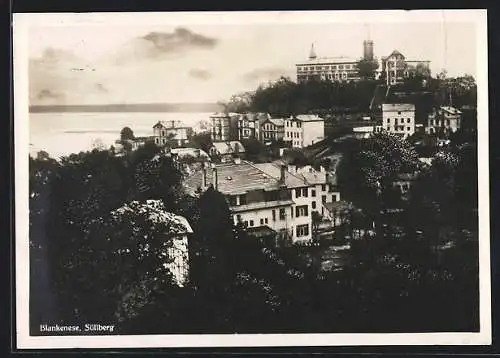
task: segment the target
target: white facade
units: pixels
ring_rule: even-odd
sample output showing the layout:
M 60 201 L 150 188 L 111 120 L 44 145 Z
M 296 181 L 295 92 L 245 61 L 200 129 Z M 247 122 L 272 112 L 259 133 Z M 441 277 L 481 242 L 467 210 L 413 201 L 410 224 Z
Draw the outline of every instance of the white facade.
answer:
M 291 143 L 292 148 L 303 148 L 303 133 L 302 122 L 288 117 L 285 121 L 285 133 L 284 140 Z
M 340 194 L 334 191 L 329 182 L 329 175 L 323 168 L 319 172 L 310 167 L 305 167 L 298 170 L 294 167 L 270 163 L 264 163 L 256 164 L 244 161 L 232 162 L 213 166 L 212 170 L 203 170 L 187 178 L 185 185 L 191 192 L 195 192 L 199 189 L 204 190 L 211 184 L 227 198 L 232 215 L 232 219 L 235 224 L 241 222 L 249 229 L 256 229 L 268 227 L 276 232 L 278 238 L 289 238 L 294 243 L 301 243 L 310 241 L 313 237 L 312 214 L 315 211 L 322 215 L 327 216 L 324 204 L 340 200 Z
M 298 116 L 293 116 L 285 120 L 285 133 L 284 140 L 290 142 L 293 148 L 304 148 L 324 139 L 324 119 L 315 115 L 296 115 Z
M 275 205 L 261 209 L 241 210 L 241 208 L 236 207 L 231 207 L 233 214 L 233 220 L 235 224 L 239 222 L 243 223 L 248 228 L 263 226 L 267 226 L 282 235 L 285 231 L 288 235 L 293 234 L 288 230 L 290 225 L 291 204 L 285 204 L 281 205 L 277 203 Z
M 415 106 L 412 104 L 392 104 L 384 103 L 382 106 L 382 123 L 380 124 L 382 129 L 390 133 L 398 135 L 405 139 L 415 133 Z
M 436 111 L 428 115 L 428 121 L 426 131 L 430 134 L 446 134 L 453 133 L 460 129 L 462 112 L 457 109 L 453 107 L 441 107 Z
M 153 132 L 154 140 L 155 144 L 161 146 L 165 145 L 169 142 L 173 141 L 179 146 L 180 146 L 188 142 L 192 133 L 192 128 L 188 127 L 183 127 L 179 121 L 171 121 L 167 122 L 159 122 L 153 126 Z

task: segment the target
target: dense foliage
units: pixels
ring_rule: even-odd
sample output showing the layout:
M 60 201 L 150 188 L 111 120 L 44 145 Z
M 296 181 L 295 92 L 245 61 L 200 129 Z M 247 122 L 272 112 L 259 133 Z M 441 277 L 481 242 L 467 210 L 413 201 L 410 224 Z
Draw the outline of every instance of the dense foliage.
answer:
M 364 62 L 359 63 L 362 80 L 357 82 L 342 82 L 314 79 L 305 82 L 297 83 L 287 78 L 283 77 L 260 86 L 254 91 L 232 96 L 224 106 L 227 112 L 265 112 L 277 117 L 285 117 L 293 114 L 308 113 L 342 112 L 347 110 L 362 113 L 366 113 L 370 108 L 377 86 L 383 87 L 384 97 L 386 92 L 384 79 L 373 80 L 373 65 L 370 61 Z M 477 90 L 474 78 L 468 75 L 455 78 L 438 77 L 434 78 L 424 69 L 419 69 L 413 77 L 407 79 L 404 83 L 392 86 L 388 94 L 391 101 L 404 101 L 416 104 L 418 109 L 417 118 L 423 118 L 432 107 L 451 104 L 460 108 L 465 105 L 475 106 L 477 99 Z

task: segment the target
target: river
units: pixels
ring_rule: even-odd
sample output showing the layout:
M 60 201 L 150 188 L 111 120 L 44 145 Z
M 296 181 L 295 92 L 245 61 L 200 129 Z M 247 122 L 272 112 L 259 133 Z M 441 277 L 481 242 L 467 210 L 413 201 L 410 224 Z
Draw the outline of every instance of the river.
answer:
M 29 113 L 29 133 L 30 155 L 42 150 L 47 152 L 54 158 L 92 149 L 95 145 L 104 145 L 107 149 L 118 139 L 122 128 L 126 126 L 130 127 L 136 136 L 148 136 L 153 134 L 153 125 L 160 121 L 178 120 L 184 125 L 192 127 L 197 131 L 199 122 L 204 121 L 208 122 L 211 113 L 186 113 L 164 112 L 111 112 L 89 113 L 68 112 L 64 113 Z

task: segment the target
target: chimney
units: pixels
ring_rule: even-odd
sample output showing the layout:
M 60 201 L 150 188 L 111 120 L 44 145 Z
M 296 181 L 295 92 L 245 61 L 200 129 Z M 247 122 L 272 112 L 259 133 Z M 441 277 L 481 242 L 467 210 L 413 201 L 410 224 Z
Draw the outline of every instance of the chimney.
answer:
M 218 190 L 218 178 L 217 169 L 214 165 L 212 168 L 213 173 L 212 178 L 212 182 L 213 188 L 214 190 Z
M 283 164 L 280 168 L 280 177 L 279 181 L 281 185 L 285 185 L 286 176 L 287 166 Z

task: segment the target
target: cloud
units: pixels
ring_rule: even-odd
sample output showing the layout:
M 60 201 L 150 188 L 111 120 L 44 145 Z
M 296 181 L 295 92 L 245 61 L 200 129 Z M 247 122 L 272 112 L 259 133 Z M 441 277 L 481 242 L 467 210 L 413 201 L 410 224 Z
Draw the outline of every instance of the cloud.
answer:
M 120 47 L 108 57 L 112 64 L 119 65 L 123 65 L 146 60 L 160 60 L 178 57 L 195 50 L 209 50 L 215 48 L 220 41 L 216 38 L 210 37 L 199 34 L 185 28 L 180 27 L 171 32 L 150 32 L 145 35 L 134 38 Z
M 191 69 L 188 73 L 190 77 L 192 77 L 196 79 L 202 80 L 204 81 L 210 79 L 212 76 L 211 72 L 207 70 L 199 69 Z
M 188 29 L 179 27 L 175 29 L 173 33 L 157 32 L 151 32 L 144 36 L 142 38 L 153 43 L 156 49 L 160 52 L 174 52 L 180 49 L 187 48 L 214 48 L 219 40 L 199 34 L 193 32 Z

